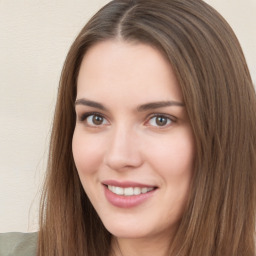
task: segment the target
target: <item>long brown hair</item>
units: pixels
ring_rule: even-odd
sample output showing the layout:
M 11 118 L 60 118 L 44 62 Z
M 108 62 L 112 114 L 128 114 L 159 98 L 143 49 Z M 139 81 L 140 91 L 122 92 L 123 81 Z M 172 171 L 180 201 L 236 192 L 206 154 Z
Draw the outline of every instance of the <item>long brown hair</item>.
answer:
M 38 251 L 38 256 L 71 256 L 104 256 L 109 255 L 110 249 L 111 234 L 106 230 L 86 195 L 81 185 L 73 159 L 71 145 L 76 120 L 74 106 L 76 95 L 76 82 L 81 62 L 86 51 L 95 43 L 106 40 L 120 40 L 147 43 L 159 49 L 171 64 L 182 90 L 186 107 L 195 136 L 196 146 L 196 158 L 195 169 L 190 196 L 172 245 L 170 255 L 181 256 L 255 256 L 254 235 L 255 231 L 256 201 L 256 96 L 246 63 L 238 41 L 229 25 L 215 10 L 201 0 L 119 0 L 112 1 L 100 10 L 84 27 L 74 42 L 68 54 L 62 71 L 51 139 L 47 175 L 42 199 Z

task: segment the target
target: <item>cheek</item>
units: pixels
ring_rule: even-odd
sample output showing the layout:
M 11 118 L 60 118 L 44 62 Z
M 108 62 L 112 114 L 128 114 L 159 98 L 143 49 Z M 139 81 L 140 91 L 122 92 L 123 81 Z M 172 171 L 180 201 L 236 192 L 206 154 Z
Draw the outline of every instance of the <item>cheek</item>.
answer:
M 100 141 L 96 141 L 98 140 L 92 136 L 89 136 L 78 130 L 75 130 L 73 137 L 72 144 L 72 148 L 74 160 L 78 173 L 81 182 L 85 192 L 90 199 L 92 203 L 99 200 L 97 190 L 95 190 L 95 184 L 98 183 L 98 171 L 100 167 L 102 158 L 102 149 Z
M 79 131 L 75 130 L 73 137 L 72 144 L 72 148 L 74 160 L 80 177 L 84 175 L 88 175 L 92 174 L 97 171 L 98 167 L 101 163 L 102 156 L 103 152 L 102 143 L 98 139 L 91 136 L 87 136 Z
M 165 175 L 169 175 L 173 177 L 177 176 L 177 177 L 186 175 L 191 173 L 193 169 L 194 164 L 195 148 L 194 139 L 192 133 L 185 131 L 179 131 L 179 133 L 172 134 L 174 136 L 167 137 L 163 140 L 158 143 L 154 143 L 154 147 L 147 147 L 152 149 L 150 153 L 152 159 L 154 159 L 154 163 L 155 168 L 162 172 Z

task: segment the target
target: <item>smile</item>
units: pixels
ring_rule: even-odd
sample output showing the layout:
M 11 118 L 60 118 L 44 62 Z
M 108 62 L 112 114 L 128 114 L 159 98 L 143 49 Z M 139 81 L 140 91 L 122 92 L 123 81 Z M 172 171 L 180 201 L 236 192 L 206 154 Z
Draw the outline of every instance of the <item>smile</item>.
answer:
M 117 195 L 132 196 L 143 194 L 144 194 L 153 190 L 154 190 L 154 187 L 142 187 L 144 188 L 136 187 L 132 187 L 122 188 L 122 187 L 107 185 L 109 186 L 107 186 L 110 191 Z

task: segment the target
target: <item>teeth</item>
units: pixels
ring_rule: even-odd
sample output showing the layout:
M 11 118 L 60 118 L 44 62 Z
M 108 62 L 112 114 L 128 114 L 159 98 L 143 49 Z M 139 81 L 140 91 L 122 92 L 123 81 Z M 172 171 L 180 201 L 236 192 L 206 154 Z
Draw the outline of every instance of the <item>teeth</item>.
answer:
M 133 195 L 134 191 L 133 193 L 133 188 L 131 187 L 127 188 L 124 189 L 124 194 L 125 196 L 129 196 Z
M 124 188 L 113 186 L 108 185 L 108 189 L 114 193 L 118 195 L 132 196 L 135 195 L 144 194 L 148 192 L 153 190 L 155 188 L 151 187 L 146 187 L 142 188 L 136 187 L 133 188 L 133 187 Z
M 141 192 L 143 193 L 143 194 L 147 192 L 147 188 L 142 188 Z
M 115 193 L 118 195 L 123 195 L 124 191 L 124 189 L 120 187 L 114 187 Z
M 136 186 L 133 190 L 134 195 L 138 195 L 141 194 L 141 189 L 137 187 Z

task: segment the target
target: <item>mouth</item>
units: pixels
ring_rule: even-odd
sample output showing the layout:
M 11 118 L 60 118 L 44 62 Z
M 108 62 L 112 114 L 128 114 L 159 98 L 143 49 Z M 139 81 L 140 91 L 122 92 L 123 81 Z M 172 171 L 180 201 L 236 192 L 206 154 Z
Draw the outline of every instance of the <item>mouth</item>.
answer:
M 140 183 L 127 181 L 123 182 L 112 180 L 107 180 L 109 181 L 105 181 L 101 184 L 103 185 L 106 199 L 113 205 L 116 207 L 123 208 L 130 208 L 138 206 L 149 200 L 154 196 L 156 191 L 158 187 L 153 185 L 143 184 Z
M 156 189 L 156 187 L 122 187 L 110 185 L 105 185 L 109 191 L 110 190 L 113 193 L 120 196 L 136 196 L 141 194 L 145 194 L 151 191 Z
M 121 208 L 132 208 L 140 205 L 149 200 L 152 198 L 158 188 L 159 187 L 150 186 L 139 184 L 131 183 L 109 182 L 103 184 L 105 195 L 106 198 L 109 203 L 116 207 Z

